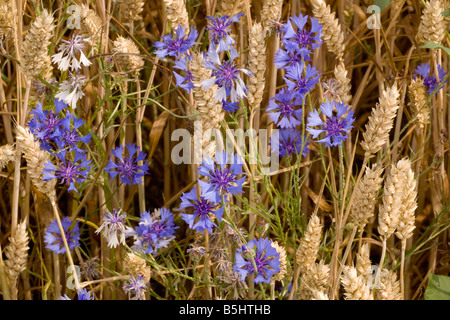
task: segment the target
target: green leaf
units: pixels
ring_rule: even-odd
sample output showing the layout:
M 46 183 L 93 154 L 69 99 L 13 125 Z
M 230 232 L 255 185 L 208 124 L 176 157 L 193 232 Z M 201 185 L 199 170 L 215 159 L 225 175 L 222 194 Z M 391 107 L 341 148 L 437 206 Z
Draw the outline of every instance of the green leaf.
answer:
M 450 9 L 448 9 L 444 11 L 440 14 L 443 16 L 450 16 Z
M 425 300 L 450 300 L 450 277 L 448 276 L 430 274 L 428 280 L 428 285 L 425 292 L 424 297 Z
M 431 41 L 427 41 L 424 45 L 419 48 L 437 49 L 441 49 L 444 50 L 450 57 L 450 48 L 448 48 L 440 44 L 437 44 Z
M 391 0 L 375 0 L 374 3 L 374 5 L 379 7 L 380 8 L 380 12 L 382 11 L 390 4 Z

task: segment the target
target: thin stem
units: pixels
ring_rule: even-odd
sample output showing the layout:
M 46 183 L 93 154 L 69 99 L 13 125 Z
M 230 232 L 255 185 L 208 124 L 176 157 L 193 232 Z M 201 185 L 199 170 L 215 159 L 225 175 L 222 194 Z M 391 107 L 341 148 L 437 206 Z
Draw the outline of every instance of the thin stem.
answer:
M 401 294 L 403 301 L 405 298 L 405 290 L 404 279 L 405 259 L 406 243 L 406 239 L 402 239 L 401 244 L 401 258 L 400 277 L 400 284 Z

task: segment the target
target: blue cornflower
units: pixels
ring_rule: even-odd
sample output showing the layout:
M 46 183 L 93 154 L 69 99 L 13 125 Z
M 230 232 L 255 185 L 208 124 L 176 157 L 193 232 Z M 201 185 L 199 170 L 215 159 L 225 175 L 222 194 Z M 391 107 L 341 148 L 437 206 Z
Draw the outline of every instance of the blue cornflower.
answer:
M 85 150 L 78 147 L 80 143 L 87 144 L 91 138 L 91 133 L 84 136 L 81 136 L 78 129 L 85 123 L 82 119 L 76 117 L 71 113 L 67 112 L 66 116 L 61 122 L 61 126 L 59 138 L 56 142 L 58 146 L 58 148 L 63 149 L 67 148 L 70 150 L 74 150 L 84 154 Z
M 217 17 L 205 16 L 208 20 L 208 24 L 206 30 L 210 32 L 210 37 L 214 44 L 218 46 L 218 52 L 229 50 L 235 42 L 233 38 L 228 34 L 232 31 L 230 27 L 232 23 L 238 23 L 241 16 L 245 14 L 241 13 L 232 17 L 225 15 L 226 16 Z
M 139 226 L 136 227 L 134 237 L 135 235 L 136 240 L 132 249 L 141 250 L 148 254 L 152 254 L 156 253 L 158 249 L 167 247 L 170 242 L 175 238 L 174 233 L 180 227 L 174 226 L 174 218 L 172 212 L 166 208 L 156 209 L 151 215 L 149 212 L 145 211 L 141 214 Z
M 136 276 L 135 275 L 131 275 L 129 281 L 123 285 L 123 290 L 128 294 L 128 298 L 131 300 L 144 300 L 145 296 L 145 290 L 147 290 L 147 281 L 145 281 L 145 279 L 143 275 L 140 274 Z
M 66 252 L 66 251 L 60 230 L 57 221 L 53 220 L 49 225 L 46 230 L 44 236 L 44 241 L 46 244 L 46 248 L 58 254 L 62 254 Z M 64 230 L 64 233 L 70 250 L 72 250 L 76 247 L 80 245 L 79 241 L 80 235 L 78 223 L 77 220 L 71 229 L 72 222 L 69 217 L 65 216 L 61 221 L 61 224 Z
M 189 93 L 192 91 L 190 90 L 194 88 L 194 85 L 192 81 L 194 78 L 191 71 L 189 69 L 187 65 L 188 60 L 189 60 L 187 56 L 185 57 L 175 61 L 174 67 L 172 68 L 182 70 L 185 75 L 183 76 L 178 73 L 174 71 L 173 72 L 174 75 L 176 79 L 176 84 L 183 89 Z
M 233 47 L 229 50 L 230 55 L 228 61 L 221 62 L 218 53 L 213 46 L 210 45 L 204 65 L 207 68 L 212 70 L 212 77 L 201 82 L 202 86 L 207 90 L 216 83 L 218 87 L 215 94 L 215 100 L 220 102 L 225 101 L 229 96 L 229 101 L 233 103 L 241 99 L 246 95 L 247 89 L 239 74 L 241 71 L 248 75 L 253 76 L 252 72 L 242 68 L 237 68 L 237 67 L 233 60 L 240 55 L 238 53 Z
M 238 110 L 240 105 L 239 101 L 234 102 L 232 103 L 228 101 L 224 100 L 226 101 L 222 101 L 222 108 L 227 112 L 234 112 Z
M 320 74 L 314 66 L 307 64 L 305 69 L 305 64 L 296 64 L 289 67 L 284 78 L 290 92 L 291 91 L 297 91 L 300 95 L 304 96 L 313 89 L 314 85 L 317 84 L 320 76 Z
M 95 300 L 93 295 L 92 292 L 84 288 L 80 288 L 82 289 L 77 290 L 78 298 L 78 300 Z M 60 297 L 60 300 L 71 300 L 66 294 L 65 295 Z
M 146 156 L 140 149 L 141 148 L 135 146 L 135 144 L 128 143 L 126 146 L 128 152 L 128 156 L 123 156 L 123 147 L 122 145 L 111 151 L 111 153 L 116 157 L 116 162 L 113 161 L 111 157 L 109 162 L 105 169 L 113 180 L 118 173 L 119 175 L 121 183 L 122 182 L 126 185 L 137 184 L 141 183 L 141 178 L 147 173 L 148 169 L 148 163 L 144 163 L 142 166 L 138 166 L 138 161 L 144 160 Z
M 428 91 L 427 89 L 428 94 L 433 94 L 433 91 L 437 89 L 439 85 L 444 83 L 448 81 L 447 80 L 443 81 L 443 80 L 447 74 L 446 72 L 445 74 L 443 67 L 438 64 L 437 63 L 438 75 L 440 83 L 438 83 L 436 78 L 432 72 L 431 74 L 431 68 L 429 64 L 427 63 L 421 63 L 415 70 L 415 72 L 423 78 L 424 84 L 428 89 Z M 418 76 L 414 75 L 414 79 L 418 78 L 416 77 Z
M 244 281 L 247 275 L 257 275 L 253 282 L 256 283 L 269 283 L 272 275 L 280 271 L 280 255 L 272 245 L 270 240 L 266 238 L 255 240 L 251 240 L 245 245 L 238 249 L 235 255 L 235 264 L 232 271 L 239 273 L 241 277 L 241 281 Z M 252 256 L 254 260 L 254 265 L 251 258 Z
M 185 34 L 185 26 L 179 25 L 175 30 L 174 38 L 171 34 L 164 35 L 161 41 L 155 41 L 154 47 L 156 48 L 155 53 L 160 59 L 164 59 L 167 55 L 175 57 L 179 57 L 185 55 L 193 46 L 198 36 L 198 32 L 195 28 L 191 28 L 189 36 Z
M 108 240 L 108 247 L 112 248 L 116 248 L 120 243 L 125 244 L 125 239 L 129 234 L 131 228 L 123 224 L 126 222 L 126 214 L 120 208 L 119 210 L 113 209 L 112 213 L 108 211 L 102 216 L 102 224 L 96 231 L 97 234 L 100 233 Z
M 308 61 L 307 60 L 301 53 L 296 50 L 289 52 L 281 48 L 279 48 L 276 53 L 274 59 L 274 63 L 278 69 L 285 68 L 295 65 L 299 64 L 300 66 L 304 61 Z
M 280 128 L 293 128 L 301 124 L 302 110 L 301 108 L 295 108 L 303 103 L 303 97 L 294 91 L 289 91 L 285 89 L 287 88 L 282 88 L 274 97 L 269 100 L 269 103 L 266 109 L 268 115 L 276 125 Z
M 203 195 L 207 200 L 218 203 L 222 202 L 222 195 L 226 201 L 228 194 L 235 195 L 239 193 L 243 193 L 243 183 L 246 177 L 245 175 L 241 178 L 237 177 L 242 174 L 242 166 L 243 162 L 241 158 L 236 154 L 229 156 L 224 150 L 222 153 L 218 152 L 215 153 L 216 163 L 208 156 L 204 158 L 202 162 L 198 167 L 198 174 L 206 177 L 206 181 L 200 180 L 199 178 L 198 182 L 201 187 Z
M 320 38 L 321 36 L 322 25 L 315 19 L 311 17 L 300 14 L 299 16 L 291 17 L 289 21 L 283 26 L 282 31 L 284 32 L 284 36 L 282 38 L 284 45 L 288 52 L 296 51 L 303 56 L 305 60 L 309 59 L 310 54 L 323 43 Z M 309 18 L 311 22 L 311 28 L 307 29 L 305 26 Z M 297 31 L 296 31 L 291 22 L 296 26 Z
M 313 139 L 317 138 L 321 133 L 325 134 L 324 138 L 316 142 L 324 143 L 330 147 L 338 145 L 342 145 L 342 141 L 346 140 L 355 120 L 353 117 L 354 112 L 352 111 L 350 107 L 342 103 L 334 101 L 325 101 L 320 107 L 320 109 L 327 119 L 322 120 L 317 110 L 311 111 L 307 120 L 307 131 L 311 134 Z M 336 110 L 336 115 L 334 115 L 334 107 Z M 317 127 L 319 128 L 312 128 Z
M 75 155 L 73 161 L 67 159 L 66 155 L 68 154 L 66 150 L 62 150 L 54 155 L 60 160 L 56 166 L 49 162 L 44 163 L 43 176 L 42 180 L 47 181 L 57 178 L 56 179 L 60 180 L 60 184 L 64 184 L 69 185 L 68 191 L 73 191 L 78 192 L 75 187 L 75 183 L 81 183 L 85 181 L 91 167 L 90 162 L 86 159 L 86 155 L 82 153 L 75 151 Z
M 59 114 L 67 105 L 62 101 L 56 99 L 54 100 L 55 108 L 55 112 L 48 110 L 43 110 L 43 106 L 39 101 L 36 106 L 31 113 L 33 117 L 28 123 L 31 133 L 36 136 L 36 138 L 40 143 L 41 148 L 46 151 L 51 152 L 53 147 L 51 142 L 55 140 L 58 141 L 60 135 L 61 127 L 63 119 Z
M 300 132 L 293 128 L 287 128 L 278 130 L 278 134 L 271 137 L 271 142 L 272 152 L 278 152 L 281 157 L 286 156 L 293 154 L 300 154 L 300 153 L 304 156 L 310 151 L 308 147 L 309 141 L 303 142 L 303 150 L 302 145 L 301 132 Z
M 223 207 L 219 208 L 219 204 L 206 199 L 205 195 L 203 191 L 198 199 L 197 192 L 197 185 L 189 193 L 185 193 L 181 196 L 181 200 L 180 209 L 189 209 L 190 214 L 186 213 L 181 214 L 182 219 L 188 224 L 190 228 L 199 232 L 203 232 L 203 230 L 207 230 L 209 234 L 212 234 L 212 228 L 217 225 L 211 221 L 211 214 L 215 215 L 219 222 L 221 221 L 223 213 Z

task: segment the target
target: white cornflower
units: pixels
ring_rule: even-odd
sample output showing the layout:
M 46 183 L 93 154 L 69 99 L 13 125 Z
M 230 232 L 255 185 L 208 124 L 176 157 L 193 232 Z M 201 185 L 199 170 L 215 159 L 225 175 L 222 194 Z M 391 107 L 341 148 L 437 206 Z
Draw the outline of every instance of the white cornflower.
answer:
M 102 219 L 102 225 L 96 230 L 96 234 L 102 232 L 103 237 L 108 240 L 108 247 L 112 248 L 116 248 L 120 243 L 125 244 L 125 239 L 129 232 L 131 228 L 124 225 L 126 219 L 126 215 L 121 209 L 118 211 L 114 208 L 112 213 L 106 212 Z
M 74 75 L 71 73 L 69 73 L 69 79 L 62 82 L 59 87 L 60 91 L 55 97 L 58 99 L 63 101 L 74 109 L 78 100 L 84 96 L 83 89 L 86 77 L 78 74 Z
M 69 41 L 63 40 L 62 39 L 62 43 L 59 47 L 59 53 L 52 56 L 52 62 L 58 64 L 58 69 L 65 71 L 70 67 L 72 71 L 80 69 L 81 65 L 88 66 L 92 64 L 83 53 L 84 46 L 84 42 L 88 43 L 89 38 L 85 38 L 80 35 L 73 35 Z M 75 56 L 79 53 L 79 59 Z

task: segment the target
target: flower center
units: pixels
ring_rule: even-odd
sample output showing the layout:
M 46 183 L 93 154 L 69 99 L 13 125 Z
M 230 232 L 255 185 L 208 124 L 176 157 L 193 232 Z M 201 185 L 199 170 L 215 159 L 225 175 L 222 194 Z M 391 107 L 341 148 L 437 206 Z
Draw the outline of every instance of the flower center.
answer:
M 305 30 L 299 30 L 296 35 L 296 38 L 301 47 L 307 47 L 311 42 L 311 33 Z
M 233 177 L 230 173 L 229 167 L 228 169 L 227 167 L 223 169 L 219 168 L 212 174 L 214 174 L 213 178 L 210 179 L 210 181 L 218 190 L 220 194 L 224 194 L 223 193 L 228 191 L 228 186 L 229 188 L 230 183 L 234 181 Z
M 336 116 L 334 116 L 327 119 L 326 128 L 327 137 L 328 136 L 334 137 L 342 133 L 343 129 L 344 122 L 339 120 Z

